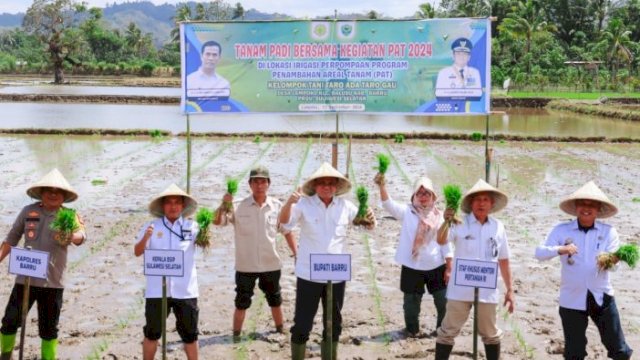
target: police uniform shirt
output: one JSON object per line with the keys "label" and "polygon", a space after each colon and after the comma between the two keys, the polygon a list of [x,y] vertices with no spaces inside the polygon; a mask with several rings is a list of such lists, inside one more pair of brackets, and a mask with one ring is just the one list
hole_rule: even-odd
{"label": "police uniform shirt", "polygon": [[[140,241],[149,225],[154,224],[153,234],[147,243],[147,249],[168,250],[179,250],[184,252],[184,275],[181,277],[166,277],[167,287],[167,298],[182,299],[198,298],[198,294],[197,272],[194,259],[195,255],[195,241],[198,231],[198,226],[193,220],[180,217],[172,224],[164,217],[160,217],[144,225],[139,232],[137,237],[136,242]],[[162,298],[162,276],[146,276],[146,281],[145,298]]]}
{"label": "police uniform shirt", "polygon": [[338,197],[334,197],[328,207],[322,201],[316,193],[312,196],[303,197],[292,206],[290,220],[288,224],[283,225],[285,231],[291,231],[299,222],[300,230],[297,257],[295,272],[297,277],[310,281],[310,254],[341,254],[345,253],[347,229],[356,216],[358,209],[353,203]]}
{"label": "police uniform shirt", "polygon": [[[479,71],[473,67],[465,66],[463,69],[457,68],[454,64],[441,70],[438,74],[436,85],[436,89],[473,88],[480,88],[482,87],[480,75]],[[462,70],[462,73],[459,71]]]}
{"label": "police uniform shirt", "polygon": [[569,255],[560,256],[561,268],[560,296],[559,305],[565,308],[585,311],[586,307],[587,290],[592,293],[598,305],[602,305],[605,293],[611,296],[615,294],[609,278],[610,271],[599,271],[596,259],[599,254],[606,252],[613,253],[619,248],[619,238],[616,229],[610,225],[596,221],[593,229],[586,232],[580,230],[577,219],[556,225],[548,236],[544,244],[537,247],[535,253],[536,258],[540,260],[548,260],[557,256],[560,248],[568,243],[574,243],[578,249],[578,253],[571,255],[574,264],[568,264]]}
{"label": "police uniform shirt", "polygon": [[[59,236],[55,231],[51,229],[51,224],[55,219],[57,211],[47,211],[43,207],[40,201],[27,206],[22,209],[5,239],[6,243],[13,247],[17,246],[23,235],[25,239],[24,247],[31,246],[33,250],[37,250],[49,253],[49,262],[47,270],[47,279],[31,278],[30,282],[31,286],[55,288],[64,288],[64,274],[67,264],[67,246],[60,245],[55,237]],[[79,231],[86,240],[85,228],[78,214],[77,219],[80,225]],[[20,284],[24,284],[24,277],[20,275],[16,277],[16,283]]]}
{"label": "police uniform shirt", "polygon": [[[451,280],[449,281],[447,291],[447,298],[452,300],[465,301],[474,301],[474,288],[466,286],[456,286],[454,281],[457,270],[455,266],[455,259],[460,258],[485,261],[497,261],[503,259],[508,259],[510,254],[504,225],[498,220],[490,216],[484,224],[480,223],[471,212],[464,217],[461,224],[452,225],[450,230],[448,239],[454,246],[454,263]],[[498,288],[494,289],[479,288],[479,301],[483,303],[498,303]]]}

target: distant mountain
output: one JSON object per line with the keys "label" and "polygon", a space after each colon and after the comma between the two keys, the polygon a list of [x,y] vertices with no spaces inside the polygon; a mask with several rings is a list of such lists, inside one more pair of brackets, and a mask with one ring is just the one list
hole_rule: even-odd
{"label": "distant mountain", "polygon": [[22,21],[24,17],[24,13],[11,14],[7,13],[3,13],[1,14],[0,15],[0,28],[12,28],[19,27],[22,25]]}
{"label": "distant mountain", "polygon": [[[160,47],[170,39],[170,33],[174,26],[172,19],[176,15],[177,6],[169,4],[155,5],[148,1],[138,1],[134,2],[114,3],[103,9],[103,19],[109,27],[124,30],[132,21],[140,28],[144,34],[152,33],[156,46]],[[257,21],[291,19],[290,15],[275,13],[266,13],[253,9],[245,9],[244,21]],[[12,28],[21,26],[24,13],[12,14],[4,13],[0,15],[0,29]],[[340,14],[340,19],[363,19],[367,17],[363,14]],[[191,1],[187,2],[194,11],[196,2]],[[333,16],[318,16],[322,19]]]}

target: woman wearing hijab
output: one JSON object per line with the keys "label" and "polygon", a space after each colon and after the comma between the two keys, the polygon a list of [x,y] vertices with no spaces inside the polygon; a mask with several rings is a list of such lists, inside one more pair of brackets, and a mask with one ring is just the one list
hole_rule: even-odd
{"label": "woman wearing hijab", "polygon": [[400,289],[404,294],[403,308],[407,336],[416,337],[420,332],[419,320],[421,301],[426,289],[432,295],[437,314],[436,328],[440,326],[446,310],[446,289],[451,270],[452,249],[450,244],[439,245],[436,238],[439,229],[444,223],[442,212],[434,205],[437,199],[431,179],[422,176],[415,182],[411,199],[409,204],[396,202],[388,195],[383,177],[379,173],[374,180],[379,187],[382,205],[393,217],[402,222],[398,246],[395,257],[396,262],[401,265]]}

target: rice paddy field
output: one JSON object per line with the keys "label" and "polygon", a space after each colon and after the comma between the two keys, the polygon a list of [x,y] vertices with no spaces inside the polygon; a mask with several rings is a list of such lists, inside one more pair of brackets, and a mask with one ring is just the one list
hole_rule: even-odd
{"label": "rice paddy field", "polygon": [[[331,140],[318,138],[236,137],[196,137],[192,142],[191,176],[187,179],[187,140],[183,137],[129,137],[43,135],[1,135],[0,140],[0,232],[6,234],[21,208],[31,202],[24,191],[54,167],[60,169],[81,197],[69,205],[81,214],[87,227],[88,242],[70,249],[60,327],[59,350],[60,359],[141,359],[142,327],[144,323],[144,281],[142,259],[133,255],[136,232],[150,217],[146,209],[151,198],[172,183],[187,188],[203,206],[217,207],[225,191],[227,177],[241,178],[236,200],[249,195],[247,179],[250,168],[260,163],[270,169],[272,181],[270,194],[283,200],[325,161],[331,162]],[[556,223],[570,218],[557,208],[560,200],[591,179],[595,181],[621,210],[618,215],[606,221],[617,227],[622,242],[640,242],[640,143],[494,142],[490,181],[511,196],[507,208],[495,216],[505,223],[511,248],[516,307],[513,315],[498,307],[499,326],[506,332],[502,345],[503,359],[562,359],[563,335],[558,313],[559,261],[537,262],[533,251]],[[387,176],[388,190],[393,199],[409,201],[413,180],[422,174],[431,177],[438,191],[447,183],[460,184],[464,191],[485,174],[484,143],[458,140],[406,140],[400,144],[390,140],[355,140],[351,146],[351,165],[347,168],[347,142],[339,142],[338,168],[356,185],[366,186],[379,225],[375,230],[352,228],[349,232],[348,250],[352,255],[352,281],[347,286],[338,359],[432,359],[436,339],[428,335],[418,338],[403,337],[402,294],[399,289],[400,268],[393,260],[401,226],[381,208],[373,181],[376,153],[386,153],[392,160]],[[268,306],[258,290],[246,317],[242,341],[233,343],[231,328],[234,293],[234,244],[232,228],[214,227],[211,252],[197,255],[200,296],[200,359],[283,359],[290,356],[289,337],[275,332]],[[613,276],[615,295],[627,341],[637,352],[640,348],[640,288],[637,271],[622,265]],[[283,259],[283,308],[289,329],[293,315],[295,287],[292,261],[283,238],[278,243]],[[36,310],[32,309],[27,320],[26,359],[35,359],[40,354]],[[472,349],[472,323],[470,319],[455,343],[452,359],[470,359]],[[173,315],[168,320],[168,359],[184,359]],[[420,327],[427,335],[435,328],[435,309],[430,296],[424,295]],[[588,359],[606,359],[606,352],[592,323],[588,329]],[[0,306],[5,307],[14,279],[3,262],[0,274]],[[320,357],[321,320],[319,311],[308,348],[309,358]],[[355,202],[354,192],[345,196]],[[484,358],[484,349],[480,345],[480,358]]]}

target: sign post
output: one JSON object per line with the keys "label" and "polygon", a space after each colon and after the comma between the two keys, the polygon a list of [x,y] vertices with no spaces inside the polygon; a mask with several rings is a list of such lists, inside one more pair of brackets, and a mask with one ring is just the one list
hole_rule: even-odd
{"label": "sign post", "polygon": [[11,250],[10,255],[9,272],[13,274],[24,276],[23,295],[22,302],[19,358],[21,360],[23,359],[25,335],[26,333],[26,321],[29,309],[30,282],[32,277],[36,278],[47,279],[47,273],[49,253],[40,251],[33,251],[30,245],[25,249],[14,247]]}
{"label": "sign post", "polygon": [[310,265],[311,269],[310,276],[311,281],[327,281],[327,296],[326,307],[323,312],[326,316],[326,326],[327,338],[323,340],[326,341],[329,350],[328,359],[332,360],[333,342],[333,333],[332,329],[333,323],[333,281],[351,281],[351,254],[310,254]]}
{"label": "sign post", "polygon": [[161,321],[162,333],[162,359],[166,360],[166,332],[167,304],[167,277],[184,277],[184,252],[179,250],[167,250],[147,249],[144,253],[144,274],[147,276],[162,276],[162,317]]}
{"label": "sign post", "polygon": [[478,351],[477,335],[478,333],[478,314],[479,292],[479,288],[496,289],[497,285],[498,267],[498,263],[493,261],[485,261],[457,258],[455,265],[456,270],[455,275],[455,285],[463,286],[474,287],[474,313],[473,336],[473,360],[477,359]]}

